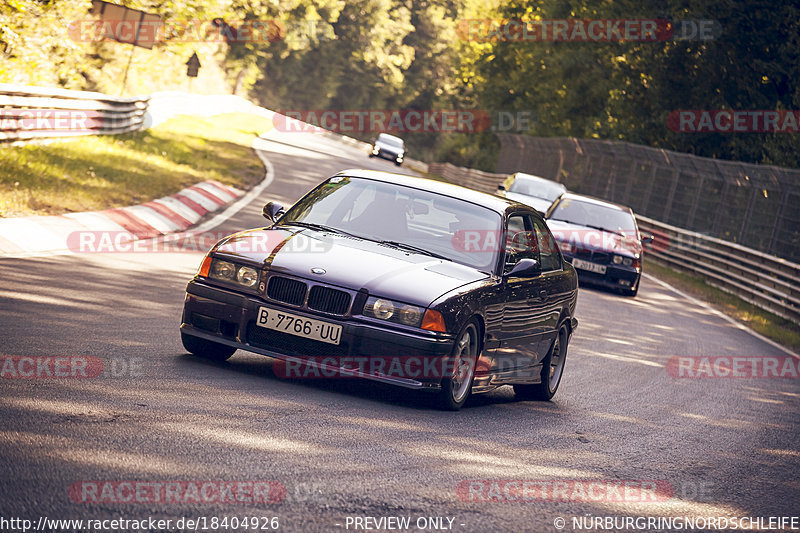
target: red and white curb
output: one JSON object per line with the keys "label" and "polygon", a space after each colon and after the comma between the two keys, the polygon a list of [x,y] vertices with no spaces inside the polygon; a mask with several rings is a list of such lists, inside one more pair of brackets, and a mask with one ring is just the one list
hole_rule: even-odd
{"label": "red and white curb", "polygon": [[85,232],[106,232],[117,235],[128,234],[132,240],[146,239],[184,231],[194,225],[207,214],[218,211],[245,195],[244,191],[210,180],[193,185],[175,194],[138,205],[94,212],[74,213],[55,216],[35,216],[0,219],[0,256],[20,257],[47,252],[70,251],[72,236]]}

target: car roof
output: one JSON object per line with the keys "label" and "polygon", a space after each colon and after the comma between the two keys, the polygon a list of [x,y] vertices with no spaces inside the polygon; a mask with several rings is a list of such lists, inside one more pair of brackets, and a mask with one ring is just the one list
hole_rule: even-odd
{"label": "car roof", "polygon": [[558,185],[565,189],[566,191],[566,187],[562,184],[553,180],[548,179],[540,176],[529,174],[522,172],[517,172],[511,175],[515,180],[519,178],[532,181],[543,181],[549,184]]}
{"label": "car roof", "polygon": [[390,139],[398,141],[401,143],[403,143],[402,139],[396,136],[390,134],[384,133],[380,133],[378,136],[379,139]]}
{"label": "car roof", "polygon": [[565,192],[560,199],[562,201],[572,199],[572,200],[581,201],[592,204],[615,209],[627,212],[632,212],[630,207],[589,196],[569,192]]}
{"label": "car roof", "polygon": [[428,191],[447,196],[460,199],[486,207],[503,215],[510,208],[519,208],[529,211],[536,211],[529,206],[515,201],[491,194],[478,191],[457,185],[425,178],[387,172],[361,169],[349,169],[338,172],[337,176],[357,177],[401,185]]}

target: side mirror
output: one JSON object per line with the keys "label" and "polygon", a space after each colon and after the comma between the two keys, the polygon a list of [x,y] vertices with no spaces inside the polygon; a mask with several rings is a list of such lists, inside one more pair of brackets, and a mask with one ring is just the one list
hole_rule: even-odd
{"label": "side mirror", "polygon": [[265,218],[272,222],[276,222],[278,218],[284,214],[284,210],[283,206],[275,202],[269,202],[263,207],[262,214]]}
{"label": "side mirror", "polygon": [[497,185],[497,190],[500,191],[505,191],[506,189],[505,185],[501,183]]}
{"label": "side mirror", "polygon": [[542,271],[540,262],[537,260],[528,258],[519,259],[519,262],[504,276],[507,277],[532,278],[538,276]]}
{"label": "side mirror", "polygon": [[653,243],[654,239],[654,235],[649,233],[641,233],[641,240],[642,244],[644,244],[648,245]]}

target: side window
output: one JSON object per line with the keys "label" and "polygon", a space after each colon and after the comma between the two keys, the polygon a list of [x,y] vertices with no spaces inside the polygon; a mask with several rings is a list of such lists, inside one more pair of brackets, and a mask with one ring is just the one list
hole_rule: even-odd
{"label": "side window", "polygon": [[544,223],[537,219],[533,219],[534,226],[539,246],[539,255],[542,268],[542,271],[546,271],[559,270],[562,266],[561,261],[561,257],[557,248],[557,244],[551,233]]}
{"label": "side window", "polygon": [[534,233],[529,215],[512,215],[508,220],[508,230],[506,236],[506,251],[505,264],[508,269],[524,258],[538,259],[538,250],[535,231]]}

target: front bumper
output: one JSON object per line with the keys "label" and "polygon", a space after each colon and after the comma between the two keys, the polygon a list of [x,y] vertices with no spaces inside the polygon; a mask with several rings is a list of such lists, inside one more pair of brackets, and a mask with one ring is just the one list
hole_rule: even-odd
{"label": "front bumper", "polygon": [[[401,330],[365,322],[353,317],[336,317],[324,314],[314,314],[251,295],[211,286],[195,279],[188,283],[181,327],[181,333],[297,364],[313,359],[322,371],[342,376],[363,378],[414,389],[439,390],[442,375],[417,376],[411,377],[358,371],[336,365],[320,364],[320,361],[344,361],[368,358],[415,358],[429,362],[428,368],[445,368],[450,358],[454,341],[453,335],[423,331],[415,332]],[[324,321],[342,326],[340,345],[334,345],[256,326],[256,315],[260,306],[266,306],[309,318]]]}
{"label": "front bumper", "polygon": [[399,153],[390,151],[385,149],[380,149],[377,153],[373,150],[371,155],[384,159],[388,159],[397,162],[402,162],[404,158],[404,154]]}
{"label": "front bumper", "polygon": [[[575,269],[581,282],[613,289],[633,290],[638,284],[642,272],[631,266],[619,265],[611,263],[606,265],[606,270],[605,274],[601,274],[577,268]],[[564,252],[564,256],[571,264],[573,258]]]}

